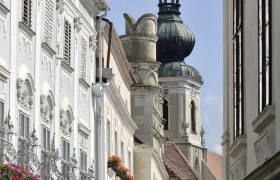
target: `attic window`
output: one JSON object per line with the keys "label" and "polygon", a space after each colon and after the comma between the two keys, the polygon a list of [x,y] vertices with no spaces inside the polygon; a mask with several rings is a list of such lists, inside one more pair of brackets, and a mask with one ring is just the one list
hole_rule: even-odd
{"label": "attic window", "polygon": [[[32,18],[32,0],[23,0],[23,10],[22,19],[23,23],[29,27],[30,28],[31,28]],[[4,0],[0,0],[2,1]]]}

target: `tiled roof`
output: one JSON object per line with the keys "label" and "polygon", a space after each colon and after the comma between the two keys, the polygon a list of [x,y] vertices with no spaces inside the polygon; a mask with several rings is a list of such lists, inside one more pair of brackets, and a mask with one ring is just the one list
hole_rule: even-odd
{"label": "tiled roof", "polygon": [[216,153],[212,152],[208,150],[207,153],[207,164],[210,169],[214,174],[217,178],[217,180],[222,180],[222,156]]}
{"label": "tiled roof", "polygon": [[170,178],[176,178],[179,180],[198,180],[200,179],[199,176],[191,166],[188,161],[183,155],[179,149],[177,148],[175,144],[171,143],[165,143],[164,146],[164,150],[163,161]]}

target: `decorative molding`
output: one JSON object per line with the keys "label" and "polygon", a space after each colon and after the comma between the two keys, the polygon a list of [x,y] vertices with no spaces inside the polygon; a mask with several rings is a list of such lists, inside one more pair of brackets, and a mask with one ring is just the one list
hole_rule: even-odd
{"label": "decorative molding", "polygon": [[61,67],[64,69],[70,74],[74,72],[74,70],[71,66],[64,62],[64,61],[65,60],[61,61]]}
{"label": "decorative molding", "polygon": [[54,58],[52,57],[56,54],[55,50],[51,49],[53,48],[51,47],[45,42],[43,42],[41,46],[44,51],[52,58]]}
{"label": "decorative molding", "polygon": [[7,68],[6,70],[6,66],[5,68],[1,63],[0,65],[0,80],[4,81],[4,82],[8,81],[6,80],[10,78],[10,72]]}
{"label": "decorative molding", "polygon": [[48,124],[52,123],[52,121],[54,117],[53,109],[51,104],[50,103],[47,99],[47,97],[43,94],[41,94],[40,97],[40,106],[41,118]]}
{"label": "decorative molding", "polygon": [[22,22],[19,22],[19,27],[31,40],[36,34],[32,29]]}
{"label": "decorative molding", "polygon": [[240,156],[241,152],[245,150],[247,145],[246,146],[247,140],[247,139],[246,135],[240,135],[231,146],[229,150],[230,150],[229,153],[231,157],[236,158],[239,154]]}
{"label": "decorative molding", "polygon": [[231,180],[240,180],[244,179],[245,175],[245,168],[246,166],[242,159],[238,159],[231,168]]}
{"label": "decorative molding", "polygon": [[83,78],[79,78],[79,82],[81,86],[82,85],[85,89],[89,89],[90,87],[90,86]]}
{"label": "decorative molding", "polygon": [[89,37],[89,47],[91,51],[95,51],[97,47],[97,41],[96,37],[98,36],[95,35],[93,35]]}
{"label": "decorative molding", "polygon": [[79,123],[78,126],[78,131],[82,133],[83,134],[88,137],[91,133],[91,130],[86,127],[86,126],[81,123]]}
{"label": "decorative molding", "polygon": [[265,130],[268,126],[268,125],[273,123],[275,119],[275,106],[269,105],[270,106],[266,106],[264,110],[260,113],[258,115],[254,121],[252,123],[253,128],[254,132],[259,133],[259,134]]}
{"label": "decorative molding", "polygon": [[34,98],[33,100],[34,96],[33,98],[33,92],[30,92],[29,88],[24,80],[20,78],[18,78],[17,81],[17,98],[19,103],[28,110],[30,110],[33,108]]}
{"label": "decorative molding", "polygon": [[268,131],[266,131],[264,135],[257,140],[254,145],[257,161],[258,165],[260,165],[262,164],[271,157],[275,152],[275,133],[274,129],[276,127],[272,127],[274,128],[270,128]]}
{"label": "decorative molding", "polygon": [[72,123],[70,117],[71,119],[70,115],[67,115],[67,112],[63,109],[61,109],[60,112],[60,128],[63,134],[67,136],[70,136],[72,133],[72,126],[71,128]]}
{"label": "decorative molding", "polygon": [[74,30],[75,28],[77,32],[80,32],[82,24],[81,17],[75,17],[74,20]]}
{"label": "decorative molding", "polygon": [[57,10],[60,14],[64,12],[65,8],[65,0],[56,0],[57,7],[56,5]]}
{"label": "decorative molding", "polygon": [[1,11],[3,15],[6,16],[7,16],[7,14],[11,11],[2,3],[0,3],[0,13]]}

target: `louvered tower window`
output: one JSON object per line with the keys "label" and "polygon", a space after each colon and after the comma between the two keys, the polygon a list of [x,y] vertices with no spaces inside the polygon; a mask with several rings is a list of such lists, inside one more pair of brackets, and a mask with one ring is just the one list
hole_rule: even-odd
{"label": "louvered tower window", "polygon": [[194,101],[191,101],[191,130],[194,134],[196,131],[196,118],[195,114],[196,110],[195,103]]}
{"label": "louvered tower window", "polygon": [[69,21],[67,20],[65,20],[65,24],[64,29],[65,27],[64,42],[64,62],[69,65],[71,64],[71,25]]}
{"label": "louvered tower window", "polygon": [[270,21],[271,17],[271,0],[259,0],[259,10],[258,12],[259,16],[258,21],[259,25],[258,29],[259,35],[259,54],[258,58],[259,70],[259,112],[262,112],[264,108],[272,103],[272,73],[271,46],[271,25]]}
{"label": "louvered tower window", "polygon": [[235,136],[233,137],[237,138],[239,135],[243,135],[245,130],[244,125],[244,97],[243,84],[244,86],[243,77],[243,0],[234,0],[233,9],[234,7],[233,16],[234,27],[233,30],[233,92],[234,100],[233,98],[234,104],[234,130]]}
{"label": "louvered tower window", "polygon": [[32,0],[23,0],[23,9],[22,20],[24,24],[31,28],[32,18]]}
{"label": "louvered tower window", "polygon": [[45,21],[44,38],[45,42],[50,46],[52,45],[52,40],[53,24],[53,1],[51,0],[46,0],[45,3]]}
{"label": "louvered tower window", "polygon": [[87,70],[87,43],[85,39],[83,37],[81,40],[81,78],[85,80],[86,80]]}

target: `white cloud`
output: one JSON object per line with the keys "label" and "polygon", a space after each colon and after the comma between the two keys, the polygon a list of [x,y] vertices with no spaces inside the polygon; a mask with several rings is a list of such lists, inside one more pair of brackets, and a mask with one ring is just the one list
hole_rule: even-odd
{"label": "white cloud", "polygon": [[220,144],[216,144],[215,147],[215,152],[221,155],[222,155],[222,146]]}

